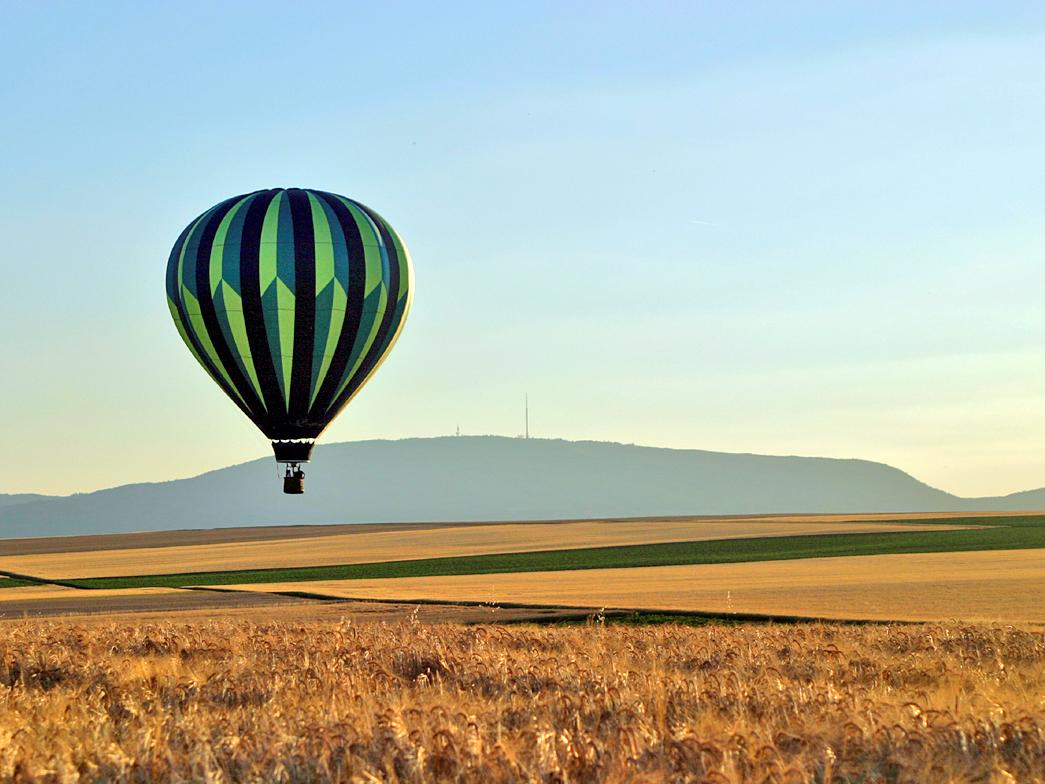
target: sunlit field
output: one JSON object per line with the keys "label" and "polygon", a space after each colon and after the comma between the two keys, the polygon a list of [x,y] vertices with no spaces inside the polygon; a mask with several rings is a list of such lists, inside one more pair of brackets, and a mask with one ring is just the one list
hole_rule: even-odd
{"label": "sunlit field", "polygon": [[1045,633],[1008,627],[949,625],[795,625],[625,626],[593,622],[571,626],[471,626],[409,622],[356,624],[343,620],[262,622],[242,619],[159,622],[11,621],[0,625],[0,776],[5,781],[253,781],[314,782],[369,781],[575,781],[842,782],[873,781],[1042,782],[1045,769]]}
{"label": "sunlit field", "polygon": [[239,591],[302,593],[324,597],[459,602],[476,601],[598,608],[623,607],[729,614],[740,613],[823,619],[860,619],[916,621],[961,620],[1006,623],[1045,623],[1045,549],[890,555],[696,565],[363,580],[319,581],[231,586]]}
{"label": "sunlit field", "polygon": [[[844,534],[944,532],[962,528],[948,524],[946,515],[915,523],[901,519],[859,519],[866,516],[853,515],[853,519],[834,519],[828,516],[784,518],[726,519],[680,518],[662,520],[574,521],[476,525],[444,524],[354,526],[330,526],[327,535],[296,538],[292,527],[281,538],[230,542],[206,541],[203,531],[195,535],[202,543],[176,546],[151,547],[156,534],[125,535],[117,537],[128,542],[140,541],[139,547],[76,550],[18,554],[19,542],[0,544],[0,568],[42,578],[73,579],[234,570],[279,570],[289,566],[302,567],[514,553],[548,550],[584,550],[588,548],[663,543]],[[254,529],[264,536],[266,528]],[[226,532],[215,531],[215,538]]]}

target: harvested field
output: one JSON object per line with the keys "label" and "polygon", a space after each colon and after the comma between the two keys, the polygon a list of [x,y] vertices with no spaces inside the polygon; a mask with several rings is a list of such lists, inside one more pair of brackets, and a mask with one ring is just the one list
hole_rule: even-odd
{"label": "harvested field", "polygon": [[572,622],[582,622],[591,614],[552,608],[503,608],[499,607],[330,600],[326,601],[259,593],[216,593],[200,591],[180,591],[191,598],[180,606],[173,600],[167,603],[132,602],[107,604],[103,599],[96,603],[86,602],[68,609],[59,608],[49,601],[17,615],[0,612],[0,621],[13,622],[30,618],[71,620],[84,625],[106,625],[114,623],[153,624],[175,621],[189,623],[210,622],[216,619],[244,621],[253,623],[274,622],[293,623],[327,621],[353,623],[385,623],[408,622],[469,624],[488,624],[568,620]]}
{"label": "harvested field", "polygon": [[504,602],[571,606],[683,610],[716,613],[745,613],[847,619],[916,620],[949,619],[1045,623],[1045,550],[1024,550],[867,556],[748,563],[606,569],[566,572],[540,572],[367,580],[322,581],[235,586],[243,590],[287,591],[296,589],[327,596],[375,599]]}
{"label": "harvested field", "polygon": [[178,593],[175,589],[149,588],[87,591],[51,584],[35,584],[8,589],[0,593],[0,609],[14,602],[29,600],[45,600],[79,596],[86,597],[93,596],[99,598],[104,598],[115,595],[130,595],[137,596],[160,595],[168,595]]}
{"label": "harvested field", "polygon": [[64,579],[351,564],[398,560],[654,543],[845,533],[940,531],[954,529],[951,525],[809,519],[712,519],[686,518],[665,520],[595,521],[408,528],[400,525],[383,530],[252,541],[238,541],[207,544],[0,556],[0,570],[52,579]]}
{"label": "harvested field", "polygon": [[141,613],[158,612],[166,614],[173,611],[196,610],[221,611],[228,608],[247,607],[255,608],[286,604],[301,604],[307,600],[272,595],[150,588],[89,591],[50,585],[31,586],[7,589],[0,593],[0,620],[18,619],[26,616],[105,615],[130,612]]}
{"label": "harvested field", "polygon": [[551,609],[507,609],[495,607],[480,607],[329,601],[266,593],[152,588],[108,590],[86,590],[50,585],[32,586],[6,589],[0,596],[0,621],[19,620],[28,617],[72,617],[84,622],[109,622],[121,618],[139,623],[154,623],[169,620],[176,615],[185,618],[244,617],[254,620],[275,620],[294,621],[323,619],[348,620],[355,622],[387,622],[408,620],[432,622],[476,623],[514,622],[577,616],[576,612]]}
{"label": "harvested field", "polygon": [[861,781],[1041,782],[1045,762],[1045,636],[1023,630],[953,625],[860,627],[816,626],[514,628],[400,624],[199,622],[145,625],[34,621],[0,625],[0,779],[22,781],[247,781],[312,782],[385,781]]}
{"label": "harvested field", "polygon": [[375,524],[303,525],[261,526],[122,533],[20,538],[0,540],[0,557],[6,556],[89,551],[118,550],[243,542],[320,537],[337,534],[366,533],[376,531],[409,530],[437,527],[447,527],[447,524],[429,523],[383,523]]}

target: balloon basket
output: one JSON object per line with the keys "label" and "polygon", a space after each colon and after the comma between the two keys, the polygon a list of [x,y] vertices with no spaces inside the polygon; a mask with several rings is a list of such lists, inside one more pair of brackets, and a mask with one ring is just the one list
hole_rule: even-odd
{"label": "balloon basket", "polygon": [[286,494],[304,494],[304,473],[296,463],[292,463],[287,465],[286,471],[283,482],[283,492]]}

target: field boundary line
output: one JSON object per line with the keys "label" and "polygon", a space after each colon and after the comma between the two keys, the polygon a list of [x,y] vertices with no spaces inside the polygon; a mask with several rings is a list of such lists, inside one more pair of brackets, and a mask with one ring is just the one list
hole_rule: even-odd
{"label": "field boundary line", "polygon": [[95,588],[77,585],[75,583],[59,579],[52,579],[42,578],[30,575],[13,572],[5,570],[0,570],[0,576],[41,585],[53,585],[87,591],[96,590]]}
{"label": "field boundary line", "polygon": [[[595,616],[648,615],[743,622],[818,623],[857,625],[880,625],[925,623],[915,621],[849,618],[826,618],[817,616],[783,615],[756,613],[725,613],[710,611],[625,607],[596,607],[589,605],[543,604],[470,600],[409,599],[334,596],[317,592],[301,591],[256,591],[247,589],[223,587],[193,586],[185,589],[226,593],[261,593],[292,598],[310,599],[332,603],[347,603],[465,607],[517,610],[577,611],[577,618]],[[525,623],[534,621],[521,619],[499,623]],[[483,625],[482,621],[473,621],[467,625]],[[564,620],[561,615],[548,620]]]}

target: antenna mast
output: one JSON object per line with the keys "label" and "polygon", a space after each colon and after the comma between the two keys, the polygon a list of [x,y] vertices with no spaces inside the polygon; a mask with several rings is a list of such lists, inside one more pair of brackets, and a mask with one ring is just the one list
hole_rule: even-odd
{"label": "antenna mast", "polygon": [[526,393],[525,398],[525,438],[529,440],[528,412],[528,393]]}

